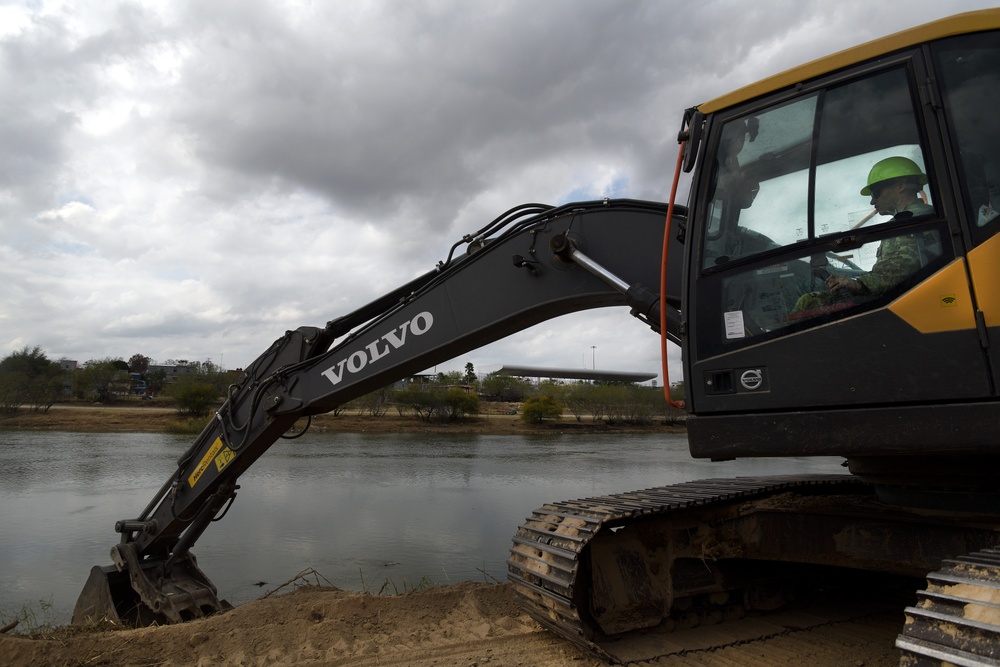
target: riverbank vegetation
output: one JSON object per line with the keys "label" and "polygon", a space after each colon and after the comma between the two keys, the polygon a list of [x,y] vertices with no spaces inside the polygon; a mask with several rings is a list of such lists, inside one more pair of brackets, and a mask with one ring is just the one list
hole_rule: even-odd
{"label": "riverbank vegetation", "polygon": [[58,363],[49,361],[39,347],[30,348],[26,347],[3,358],[0,362],[0,414],[9,415],[16,413],[22,406],[29,405],[36,411],[45,412],[57,401],[61,398],[68,375]]}
{"label": "riverbank vegetation", "polygon": [[[523,378],[493,373],[480,377],[468,363],[464,372],[440,373],[435,376],[417,376],[343,403],[328,414],[314,417],[312,427],[323,430],[366,431],[397,431],[413,429],[445,428],[512,432],[526,429],[637,428],[681,424],[685,413],[669,405],[658,387],[619,383],[547,380],[536,382]],[[226,372],[208,362],[184,365],[185,371],[167,381],[162,372],[150,370],[149,358],[136,354],[127,362],[121,359],[95,359],[74,370],[49,360],[39,347],[25,348],[0,360],[0,429],[91,431],[158,431],[196,435],[240,381],[241,372]],[[671,387],[672,398],[681,398],[683,386]]]}

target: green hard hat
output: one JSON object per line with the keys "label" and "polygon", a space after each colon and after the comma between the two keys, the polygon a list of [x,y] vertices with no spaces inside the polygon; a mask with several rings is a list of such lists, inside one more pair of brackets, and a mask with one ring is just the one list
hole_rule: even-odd
{"label": "green hard hat", "polygon": [[868,176],[867,185],[860,191],[861,195],[867,196],[871,195],[870,186],[884,181],[907,176],[917,177],[921,186],[926,185],[928,181],[927,177],[913,160],[899,156],[894,156],[878,161],[871,169]]}

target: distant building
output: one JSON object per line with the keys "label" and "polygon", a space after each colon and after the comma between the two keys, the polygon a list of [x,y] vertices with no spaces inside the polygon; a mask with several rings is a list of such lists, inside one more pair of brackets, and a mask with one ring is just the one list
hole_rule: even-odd
{"label": "distant building", "polygon": [[78,366],[78,362],[75,360],[64,359],[60,359],[57,363],[59,364],[62,370],[72,372],[77,370]]}
{"label": "distant building", "polygon": [[[494,371],[498,374],[527,378],[540,378],[566,380],[583,380],[605,382],[643,383],[657,378],[657,373],[606,370],[551,368],[514,365],[502,365],[498,370]],[[414,384],[435,384],[438,378],[438,374],[417,374],[399,380],[392,385],[394,389],[403,390]],[[471,392],[471,385],[450,385],[459,387]]]}
{"label": "distant building", "polygon": [[393,383],[392,388],[399,390],[405,390],[410,386],[415,384],[419,385],[426,384],[431,384],[435,382],[437,378],[437,374],[416,374],[399,380]]}
{"label": "distant building", "polygon": [[144,395],[147,391],[147,386],[144,378],[142,374],[135,372],[129,372],[131,386],[130,393],[137,395]]}
{"label": "distant building", "polygon": [[197,373],[198,369],[195,365],[150,365],[148,369],[147,373],[158,371],[163,371],[166,383],[176,381],[179,377],[190,374]]}
{"label": "distant building", "polygon": [[654,373],[603,370],[589,369],[565,369],[523,366],[503,365],[496,373],[514,376],[523,377],[588,380],[594,381],[639,383],[655,379],[658,375]]}

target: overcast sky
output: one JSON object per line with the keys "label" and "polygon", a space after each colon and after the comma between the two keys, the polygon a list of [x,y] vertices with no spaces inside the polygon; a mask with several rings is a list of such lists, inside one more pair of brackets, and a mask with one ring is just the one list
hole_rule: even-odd
{"label": "overcast sky", "polygon": [[[148,2],[0,0],[0,356],[36,344],[52,359],[88,360],[106,357],[205,360],[231,368],[246,366],[287,329],[327,323],[433,267],[455,241],[517,204],[615,197],[667,199],[682,109],[810,59],[942,16],[991,5],[980,1],[681,1],[365,2],[210,0]],[[659,339],[620,308],[559,318],[436,368],[494,370],[502,363],[658,372]]]}

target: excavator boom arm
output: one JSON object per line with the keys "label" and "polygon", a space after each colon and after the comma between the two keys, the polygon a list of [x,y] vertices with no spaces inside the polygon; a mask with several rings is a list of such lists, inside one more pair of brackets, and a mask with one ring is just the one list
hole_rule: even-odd
{"label": "excavator boom arm", "polygon": [[[662,239],[667,206],[663,204],[628,200],[607,200],[552,208],[508,226],[493,236],[466,237],[467,253],[441,264],[438,268],[351,314],[330,322],[325,328],[304,327],[288,332],[250,365],[220,410],[179,460],[177,469],[137,519],[116,522],[122,540],[112,551],[114,569],[96,567],[73,616],[106,614],[106,606],[91,600],[137,595],[142,605],[170,622],[212,611],[219,604],[204,589],[212,586],[194,564],[189,548],[235,497],[238,477],[301,418],[327,412],[354,398],[553,317],[590,308],[627,305],[635,316],[659,329],[660,299],[654,292],[660,281]],[[666,301],[668,336],[677,341],[681,258],[673,262]],[[131,591],[107,595],[97,569],[109,577],[128,574]],[[186,595],[169,594],[164,589],[171,582]],[[95,586],[101,595],[87,594]]]}

